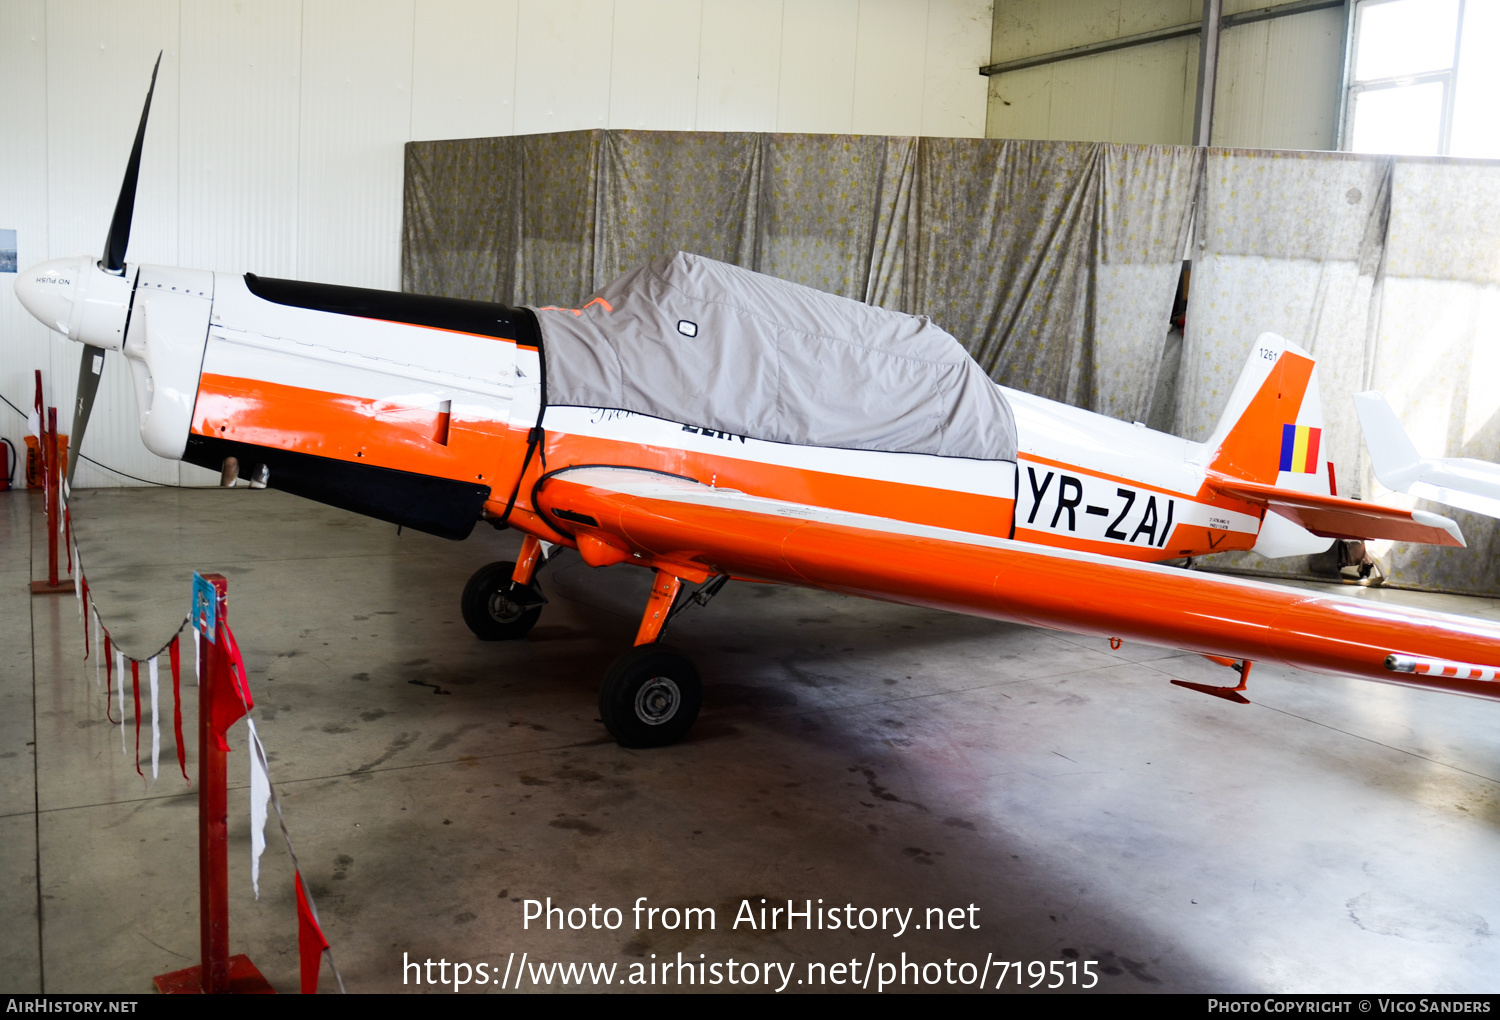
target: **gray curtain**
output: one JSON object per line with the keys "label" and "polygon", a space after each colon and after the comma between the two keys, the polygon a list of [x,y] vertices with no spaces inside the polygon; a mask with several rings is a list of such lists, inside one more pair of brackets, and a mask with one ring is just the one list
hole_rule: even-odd
{"label": "gray curtain", "polygon": [[586,131],[515,138],[409,143],[407,153],[402,285],[408,291],[521,303],[575,306],[599,286],[657,255],[688,250],[853,299],[929,317],[957,337],[998,382],[1128,419],[1144,419],[1152,393],[1200,156],[1194,149],[1075,143],[834,135],[610,131]]}
{"label": "gray curtain", "polygon": [[[1366,350],[1368,386],[1382,390],[1423,455],[1500,461],[1500,164],[1492,161],[1402,158],[1396,161],[1392,175],[1389,226],[1375,303],[1375,320]],[[1461,523],[1469,548],[1461,550],[1398,543],[1386,553],[1395,582],[1460,591],[1494,593],[1500,590],[1500,528],[1493,518],[1385,492],[1365,466],[1365,486],[1378,501],[1414,505],[1451,516]]]}
{"label": "gray curtain", "polygon": [[756,241],[756,189],[761,175],[762,137],[751,133],[638,132],[607,132],[604,145],[606,156],[598,240],[603,260],[583,293],[588,293],[659,255],[682,249],[736,265],[753,264]]}

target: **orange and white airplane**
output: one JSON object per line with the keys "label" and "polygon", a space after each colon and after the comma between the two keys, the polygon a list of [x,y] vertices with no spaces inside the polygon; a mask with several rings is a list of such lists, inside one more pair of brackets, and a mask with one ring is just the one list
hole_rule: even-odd
{"label": "orange and white airplane", "polygon": [[954,340],[926,320],[882,310],[683,253],[660,259],[607,286],[581,308],[526,308],[124,262],[146,118],[144,112],[103,256],[53,260],[17,276],[16,293],[35,317],[84,347],[72,447],[77,454],[106,350],[122,351],[134,375],[144,444],[154,453],[211,468],[393,523],[460,540],[482,521],[524,533],[519,559],[478,569],[462,594],[464,620],[482,640],[523,637],[543,610],[537,574],[555,547],[574,547],[592,567],[631,562],[656,573],[634,646],[610,667],[600,693],[601,719],[620,744],[649,747],[679,740],[697,716],[701,682],[691,662],[659,641],[674,612],[705,602],[729,579],[794,584],[1105,637],[1143,641],[1196,651],[1241,671],[1237,688],[1201,688],[1239,701],[1253,660],[1500,699],[1500,625],[1180,569],[1155,562],[1243,548],[1278,555],[1320,550],[1334,537],[1463,544],[1451,519],[1339,498],[1320,450],[1322,425],[1315,364],[1304,351],[1268,333],[1258,339],[1217,431],[1199,444],[994,385]]}

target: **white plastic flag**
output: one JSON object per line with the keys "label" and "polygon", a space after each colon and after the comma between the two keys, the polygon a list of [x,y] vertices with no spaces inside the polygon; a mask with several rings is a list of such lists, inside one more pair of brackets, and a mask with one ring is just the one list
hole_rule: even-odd
{"label": "white plastic flag", "polygon": [[39,414],[34,409],[27,414],[27,426],[29,434],[39,439],[41,438],[41,419]]}
{"label": "white plastic flag", "polygon": [[201,634],[197,627],[193,626],[192,630],[193,634],[194,654],[194,678],[195,686],[201,686]]}
{"label": "white plastic flag", "polygon": [[126,738],[125,691],[124,693],[125,681],[124,656],[117,647],[115,651],[116,671],[120,679],[118,687],[118,708],[121,719],[121,732],[122,754],[128,754],[128,748]]}
{"label": "white plastic flag", "polygon": [[96,688],[102,686],[100,643],[100,632],[97,611],[91,614],[92,632],[92,645],[96,670]]}
{"label": "white plastic flag", "polygon": [[158,767],[160,748],[158,699],[158,658],[154,655],[148,662],[148,670],[151,705],[151,723],[152,727],[151,742],[151,758],[152,776],[153,782],[158,776]]}
{"label": "white plastic flag", "polygon": [[250,770],[250,804],[252,849],[251,872],[252,884],[257,901],[259,896],[258,883],[261,857],[265,847],[264,829],[267,817],[267,807],[271,794],[268,772],[265,756],[253,719],[247,717]]}

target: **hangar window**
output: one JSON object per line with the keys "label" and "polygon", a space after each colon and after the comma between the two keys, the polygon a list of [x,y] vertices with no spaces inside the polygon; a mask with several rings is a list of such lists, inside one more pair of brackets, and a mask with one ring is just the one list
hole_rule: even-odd
{"label": "hangar window", "polygon": [[1500,157],[1500,68],[1492,58],[1500,41],[1500,5],[1489,0],[1360,0],[1355,5],[1344,127],[1344,148],[1351,151],[1417,155]]}

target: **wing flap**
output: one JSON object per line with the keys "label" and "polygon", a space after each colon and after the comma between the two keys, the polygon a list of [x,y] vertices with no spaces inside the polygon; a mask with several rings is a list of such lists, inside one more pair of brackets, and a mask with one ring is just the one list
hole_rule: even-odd
{"label": "wing flap", "polygon": [[1276,586],[1241,578],[1190,571],[778,501],[627,469],[579,469],[551,476],[539,489],[539,502],[550,515],[561,509],[593,518],[597,527],[578,526],[580,533],[601,532],[643,566],[693,565],[711,573],[800,585],[1102,637],[1118,637],[1231,658],[1281,662],[1302,668],[1441,689],[1500,700],[1500,683],[1463,678],[1392,673],[1384,664],[1391,653],[1472,663],[1500,663],[1500,624]]}
{"label": "wing flap", "polygon": [[1384,539],[1453,547],[1466,547],[1458,524],[1447,517],[1425,511],[1400,509],[1331,495],[1284,489],[1276,486],[1213,474],[1207,481],[1211,489],[1226,496],[1264,506],[1314,534],[1326,538],[1363,540]]}

